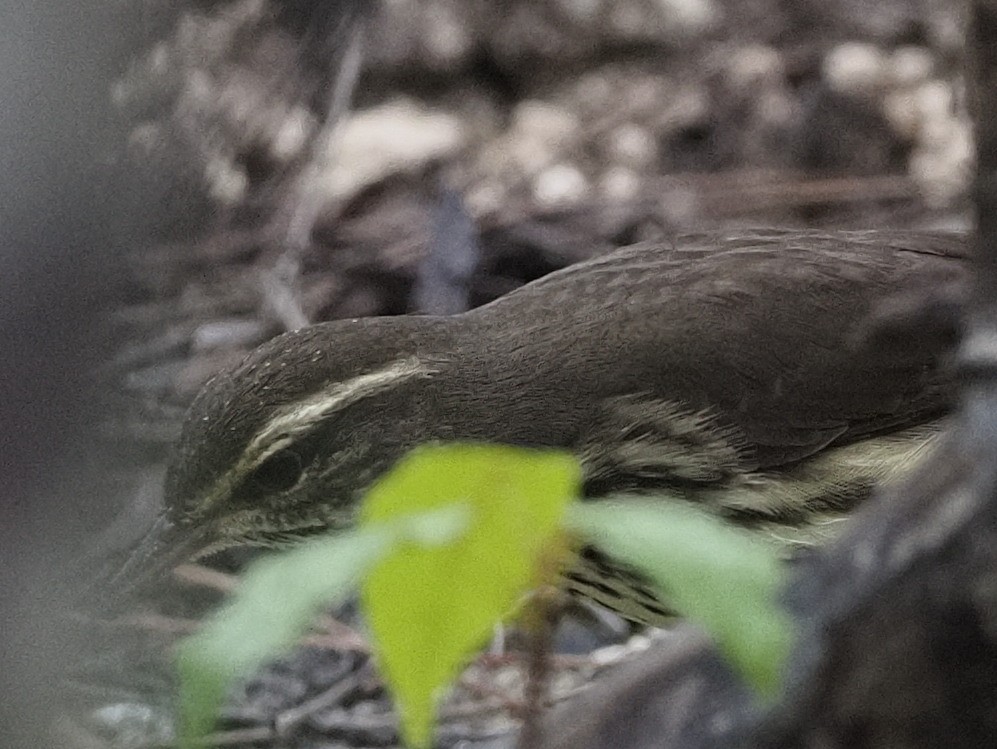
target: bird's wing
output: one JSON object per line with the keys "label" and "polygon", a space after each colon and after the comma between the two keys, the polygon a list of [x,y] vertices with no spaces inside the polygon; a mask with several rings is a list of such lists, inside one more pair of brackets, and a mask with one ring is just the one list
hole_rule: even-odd
{"label": "bird's wing", "polygon": [[648,243],[625,248],[546,277],[482,309],[479,314],[497,321],[496,332],[513,314],[530,342],[544,386],[578,392],[578,401],[637,393],[690,410],[704,409],[740,431],[751,450],[756,468],[771,468],[804,459],[827,446],[916,425],[946,412],[953,395],[951,376],[943,366],[949,343],[928,326],[912,326],[904,346],[862,346],[856,334],[880,305],[967,283],[968,240],[955,233],[898,232],[743,231],[735,233],[689,235],[670,245]]}

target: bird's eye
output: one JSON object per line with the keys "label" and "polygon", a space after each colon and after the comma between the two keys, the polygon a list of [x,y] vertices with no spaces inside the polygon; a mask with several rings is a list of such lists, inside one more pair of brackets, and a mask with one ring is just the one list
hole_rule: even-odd
{"label": "bird's eye", "polygon": [[268,491],[282,491],[292,488],[299,480],[304,468],[302,459],[295,450],[285,449],[277,452],[265,459],[253,472],[250,477],[256,485]]}

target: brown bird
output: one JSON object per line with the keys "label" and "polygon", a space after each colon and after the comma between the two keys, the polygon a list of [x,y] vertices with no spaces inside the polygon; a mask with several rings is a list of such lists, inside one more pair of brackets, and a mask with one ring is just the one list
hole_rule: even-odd
{"label": "brown bird", "polygon": [[[899,347],[855,347],[855,332],[887,299],[908,299],[965,283],[967,242],[962,235],[918,232],[836,232],[757,230],[684,236],[673,244],[647,243],[626,247],[544,277],[476,310],[449,317],[387,317],[325,322],[277,337],[208,383],[193,403],[167,474],[164,513],[128,568],[135,576],[234,545],[280,545],[316,533],[351,526],[363,492],[407,451],[420,444],[457,440],[569,449],[584,465],[586,497],[666,491],[786,543],[822,536],[878,482],[896,479],[931,448],[952,400],[951,376],[944,369],[945,341],[920,325],[912,330],[913,343]],[[566,588],[642,621],[659,621],[669,610],[637,577],[590,548],[564,580]]]}

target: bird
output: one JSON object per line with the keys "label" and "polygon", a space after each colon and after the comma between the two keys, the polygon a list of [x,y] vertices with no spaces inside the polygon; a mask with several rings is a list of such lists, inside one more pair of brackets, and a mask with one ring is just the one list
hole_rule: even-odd
{"label": "bird", "polygon": [[[968,283],[969,248],[965,235],[941,232],[758,229],[699,233],[627,246],[549,274],[481,307],[455,315],[374,317],[324,322],[280,335],[257,348],[239,365],[212,378],[193,401],[166,473],[163,510],[128,566],[139,577],[234,546],[280,546],[354,524],[363,494],[409,451],[421,445],[459,441],[569,450],[583,467],[583,500],[666,494],[756,533],[793,545],[832,535],[838,523],[881,482],[899,479],[938,443],[955,395],[945,344],[919,324],[903,347],[856,345],[855,332],[888,300],[907,299]],[[560,583],[572,595],[599,603],[637,622],[658,623],[674,615],[667,602],[640,575],[587,546]]]}

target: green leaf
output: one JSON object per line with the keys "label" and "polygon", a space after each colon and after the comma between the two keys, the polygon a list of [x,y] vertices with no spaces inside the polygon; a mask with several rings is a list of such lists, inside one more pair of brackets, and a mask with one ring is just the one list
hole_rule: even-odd
{"label": "green leaf", "polygon": [[292,644],[305,631],[317,612],[334,600],[343,597],[356,588],[359,577],[385,553],[398,533],[396,528],[382,527],[313,541],[289,551],[262,559],[249,567],[234,598],[210,618],[200,632],[181,643],[177,655],[181,686],[181,746],[195,746],[197,738],[210,731],[227,688],[234,679],[248,674],[265,660]]}
{"label": "green leaf", "polygon": [[369,492],[361,512],[363,525],[387,521],[417,511],[455,504],[471,508],[470,528],[456,541],[440,545],[416,538],[378,563],[362,585],[362,600],[382,672],[389,684],[400,713],[403,733],[410,745],[425,746],[431,740],[433,715],[439,693],[457,674],[468,656],[485,642],[495,623],[508,614],[541,577],[546,554],[562,547],[560,527],[565,507],[579,492],[581,473],[576,461],[567,454],[490,445],[446,445],[420,448],[412,453]]}
{"label": "green leaf", "polygon": [[776,600],[785,574],[777,549],[708,514],[675,503],[625,500],[573,505],[568,512],[568,527],[616,559],[642,571],[663,590],[670,605],[706,627],[733,665],[764,695],[772,695],[779,686],[782,669],[792,641],[791,621]]}

